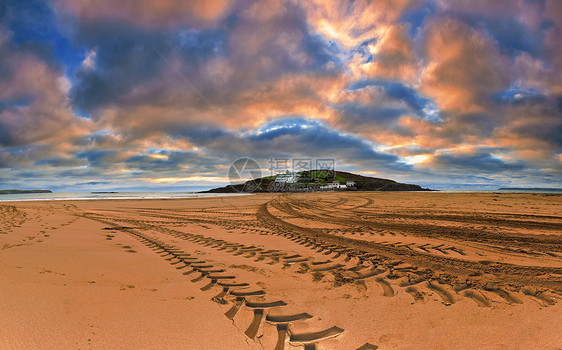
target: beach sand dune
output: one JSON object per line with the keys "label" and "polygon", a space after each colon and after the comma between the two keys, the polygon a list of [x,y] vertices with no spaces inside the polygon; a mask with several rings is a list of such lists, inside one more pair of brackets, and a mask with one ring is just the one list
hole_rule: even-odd
{"label": "beach sand dune", "polygon": [[121,349],[125,348],[240,349],[556,349],[562,348],[562,196],[553,194],[386,192],[332,192],[300,194],[261,194],[248,196],[163,200],[123,200],[16,202],[0,204],[0,346],[9,349]]}

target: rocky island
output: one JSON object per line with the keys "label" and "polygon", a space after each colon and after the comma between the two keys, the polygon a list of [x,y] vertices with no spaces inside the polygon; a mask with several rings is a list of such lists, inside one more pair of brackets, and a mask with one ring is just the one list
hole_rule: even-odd
{"label": "rocky island", "polygon": [[401,183],[388,179],[364,176],[347,172],[337,171],[332,171],[313,170],[293,173],[288,172],[281,174],[250,180],[240,184],[236,184],[204,191],[201,193],[224,193],[247,192],[255,192],[259,193],[268,192],[302,192],[331,191],[335,190],[342,191],[432,191],[418,185]]}

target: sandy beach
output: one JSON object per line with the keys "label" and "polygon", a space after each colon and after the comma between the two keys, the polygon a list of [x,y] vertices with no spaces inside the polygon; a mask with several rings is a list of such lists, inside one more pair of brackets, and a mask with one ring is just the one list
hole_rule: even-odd
{"label": "sandy beach", "polygon": [[562,196],[557,194],[390,192],[327,192],[302,194],[260,194],[246,196],[159,200],[106,200],[15,202],[0,202],[0,349],[377,349],[562,349]]}

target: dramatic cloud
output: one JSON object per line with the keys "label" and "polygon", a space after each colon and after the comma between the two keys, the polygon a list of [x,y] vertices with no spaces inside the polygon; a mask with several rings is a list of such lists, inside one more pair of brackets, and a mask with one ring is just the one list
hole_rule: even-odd
{"label": "dramatic cloud", "polygon": [[74,115],[67,95],[69,83],[61,72],[43,60],[32,47],[14,45],[11,41],[10,33],[0,29],[0,70],[0,167],[7,168],[28,166],[53,154],[58,154],[58,160],[73,162],[71,145],[72,140],[89,131],[91,127],[90,123]]}
{"label": "dramatic cloud", "polygon": [[425,0],[285,1],[275,0],[159,1],[7,0],[0,3],[0,187],[50,187],[54,189],[155,188],[178,189],[225,184],[228,165],[238,157],[253,157],[266,167],[271,157],[335,158],[338,168],[442,188],[474,184],[486,188],[501,186],[562,186],[562,45],[562,6],[558,0],[471,1]]}
{"label": "dramatic cloud", "polygon": [[357,73],[362,76],[369,77],[373,77],[410,82],[416,82],[421,65],[419,60],[414,51],[413,41],[408,34],[408,26],[404,25],[392,25],[387,27],[383,30],[380,38],[377,42],[368,44],[368,48],[371,55],[367,60],[368,62],[361,65],[361,70]]}
{"label": "dramatic cloud", "polygon": [[69,14],[76,15],[82,20],[88,21],[103,18],[108,18],[119,21],[129,21],[137,25],[152,27],[164,27],[191,24],[206,24],[216,22],[226,15],[232,4],[230,0],[192,0],[188,1],[176,0],[161,0],[157,1],[147,0],[126,0],[122,1],[100,0],[94,2],[87,0],[53,0],[56,8],[60,11]]}
{"label": "dramatic cloud", "polygon": [[495,92],[508,88],[510,81],[509,62],[500,52],[494,41],[460,21],[452,19],[437,19],[429,22],[424,32],[424,54],[427,64],[423,71],[421,78],[421,90],[434,99],[442,110],[454,113],[476,113],[484,111],[487,107],[489,97]]}
{"label": "dramatic cloud", "polygon": [[316,0],[302,2],[311,24],[319,32],[328,38],[336,41],[347,47],[354,47],[363,42],[371,40],[381,34],[381,27],[384,31],[384,26],[394,22],[398,19],[405,9],[412,5],[416,1],[408,0],[391,0],[371,1],[367,0],[349,1],[329,1]]}

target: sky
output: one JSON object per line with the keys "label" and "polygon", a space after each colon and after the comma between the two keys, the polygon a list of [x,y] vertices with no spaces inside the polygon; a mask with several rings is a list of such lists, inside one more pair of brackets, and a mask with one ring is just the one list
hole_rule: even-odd
{"label": "sky", "polygon": [[245,156],[256,160],[268,176],[270,160],[284,158],[335,159],[336,169],[439,189],[496,189],[500,187],[562,187],[562,0],[404,0],[342,1],[122,0],[0,0],[0,189],[50,189],[56,191],[141,190],[194,190],[227,184],[230,163]]}

